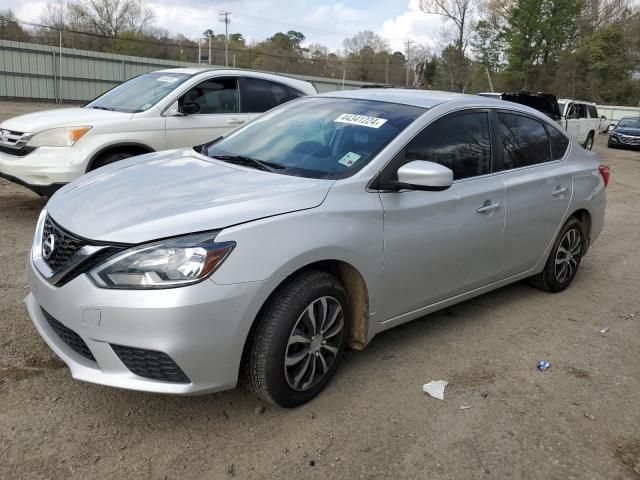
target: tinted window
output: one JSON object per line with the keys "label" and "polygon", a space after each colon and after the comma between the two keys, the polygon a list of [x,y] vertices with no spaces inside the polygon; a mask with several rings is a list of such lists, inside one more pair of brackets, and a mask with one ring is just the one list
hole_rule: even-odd
{"label": "tinted window", "polygon": [[284,85],[277,83],[265,80],[253,78],[242,78],[241,82],[242,100],[242,111],[248,113],[261,113],[302,95],[301,93]]}
{"label": "tinted window", "polygon": [[577,109],[579,118],[587,118],[587,109],[585,104],[576,104]]}
{"label": "tinted window", "polygon": [[454,179],[461,179],[491,173],[491,146],[488,119],[486,112],[476,112],[459,115],[451,115],[435,122],[427,127],[405,147],[404,154],[405,163],[415,160],[423,160],[435,162],[450,168],[454,174]]}
{"label": "tinted window", "polygon": [[369,163],[384,147],[417,118],[425,112],[424,108],[370,100],[308,97],[275,109],[206,149],[208,156],[215,157],[242,156],[268,162],[276,173],[317,178],[347,178]]}
{"label": "tinted window", "polygon": [[539,121],[520,115],[504,113],[498,113],[498,128],[500,135],[500,141],[502,146],[504,169],[512,169],[545,162],[551,160],[550,142],[543,124]]}
{"label": "tinted window", "polygon": [[547,125],[547,129],[548,131],[551,144],[551,151],[553,160],[558,160],[564,157],[569,144],[568,138],[561,132],[557,128]]}
{"label": "tinted window", "polygon": [[591,118],[598,118],[598,114],[597,109],[595,105],[588,105],[587,107],[590,119]]}
{"label": "tinted window", "polygon": [[192,88],[178,100],[180,106],[186,103],[194,103],[199,105],[200,109],[198,114],[237,113],[239,110],[237,79],[233,78],[215,78],[203,82]]}

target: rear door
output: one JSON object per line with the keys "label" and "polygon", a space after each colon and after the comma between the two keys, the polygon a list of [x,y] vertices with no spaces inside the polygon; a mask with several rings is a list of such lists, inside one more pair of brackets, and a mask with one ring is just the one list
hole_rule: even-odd
{"label": "rear door", "polygon": [[305,94],[285,84],[259,78],[251,77],[240,77],[241,107],[241,111],[252,119],[269,110],[277,106],[299,97],[305,96]]}
{"label": "rear door", "polygon": [[190,147],[208,142],[245,123],[248,119],[248,115],[240,112],[239,86],[237,77],[214,77],[203,81],[190,89],[177,100],[180,107],[186,104],[197,104],[200,110],[196,113],[184,116],[166,116],[166,132],[167,148]]}
{"label": "rear door", "polygon": [[506,191],[506,219],[502,258],[502,273],[501,277],[505,278],[528,270],[535,266],[555,237],[569,206],[572,193],[572,176],[563,160],[569,146],[569,141],[563,133],[555,127],[525,114],[503,111],[498,111],[495,118],[497,132],[500,144],[499,152]]}
{"label": "rear door", "polygon": [[492,172],[492,138],[490,134],[489,112],[485,110],[467,111],[450,114],[430,124],[408,144],[380,174],[383,180],[397,180],[396,172],[400,166],[414,160],[425,160],[443,164],[454,171],[453,186],[444,191],[396,191],[379,193],[384,211],[384,268],[385,300],[381,318],[389,319],[493,282],[499,272],[501,246],[505,216],[505,192],[501,174]]}

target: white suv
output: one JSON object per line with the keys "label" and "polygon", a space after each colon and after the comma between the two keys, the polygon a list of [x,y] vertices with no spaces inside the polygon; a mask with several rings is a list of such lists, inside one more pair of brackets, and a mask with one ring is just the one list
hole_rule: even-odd
{"label": "white suv", "polygon": [[562,125],[572,137],[576,139],[585,149],[591,150],[594,142],[595,136],[600,130],[600,119],[597,109],[596,104],[590,102],[566,99],[559,99],[558,103],[562,117],[561,122]]}
{"label": "white suv", "polygon": [[0,124],[0,177],[22,185],[41,195],[50,195],[60,187],[87,172],[125,158],[154,151],[199,145],[210,141],[245,123],[271,108],[296,98],[317,93],[312,83],[288,77],[244,70],[190,68],[164,70],[140,75],[112,89],[81,108],[55,109],[15,117]]}

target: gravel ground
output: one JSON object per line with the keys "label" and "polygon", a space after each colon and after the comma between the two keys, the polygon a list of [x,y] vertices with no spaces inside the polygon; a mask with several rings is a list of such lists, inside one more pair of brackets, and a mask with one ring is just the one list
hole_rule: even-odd
{"label": "gravel ground", "polygon": [[[542,293],[521,282],[381,334],[363,352],[349,352],[333,382],[317,400],[290,411],[263,405],[244,390],[187,398],[138,393],[76,382],[39,337],[31,323],[22,302],[25,295],[24,266],[36,219],[45,201],[24,189],[0,179],[0,479],[172,478],[211,479],[238,477],[250,479],[318,478],[523,479],[640,479],[640,260],[640,152],[608,150],[601,135],[595,148],[612,167],[605,230],[590,250],[572,287],[558,295]],[[422,384],[435,379],[449,380],[444,402],[422,394]],[[0,103],[1,118],[37,108],[33,105]],[[553,365],[546,373],[535,370],[537,360],[550,359]]]}

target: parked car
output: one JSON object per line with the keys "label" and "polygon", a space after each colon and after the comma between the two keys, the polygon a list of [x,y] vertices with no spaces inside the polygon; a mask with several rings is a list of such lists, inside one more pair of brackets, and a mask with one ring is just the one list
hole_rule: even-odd
{"label": "parked car", "polygon": [[149,152],[201,144],[226,133],[278,105],[299,97],[317,93],[312,83],[288,77],[250,71],[227,69],[184,68],[164,70],[140,75],[112,89],[81,108],[55,109],[15,117],[0,124],[0,176],[26,187],[41,195],[49,195],[65,184],[85,173],[122,159]]}
{"label": "parked car", "polygon": [[567,132],[577,140],[585,149],[590,150],[592,149],[596,134],[600,131],[600,118],[595,103],[590,102],[566,99],[559,99],[558,104],[563,118],[562,123]]}
{"label": "parked car", "polygon": [[640,117],[625,117],[618,121],[616,125],[611,132],[608,139],[608,148],[621,148],[628,147],[635,148],[640,147]]}
{"label": "parked car", "polygon": [[608,170],[594,154],[583,149],[545,115],[522,105],[460,94],[391,89],[332,92],[297,100],[275,109],[219,141],[202,148],[154,153],[123,161],[88,174],[57,191],[39,217],[28,269],[29,294],[25,302],[36,328],[55,353],[67,363],[74,378],[100,384],[145,391],[178,394],[213,392],[235,387],[241,371],[257,396],[287,408],[314,398],[329,382],[347,345],[362,350],[379,332],[519,280],[527,279],[543,290],[558,293],[570,285],[588,248],[603,228]]}
{"label": "parked car", "polygon": [[513,93],[499,93],[489,92],[479,93],[478,95],[490,98],[500,99],[527,106],[535,109],[543,113],[555,121],[559,123],[562,117],[558,105],[557,98],[552,93],[521,91]]}

